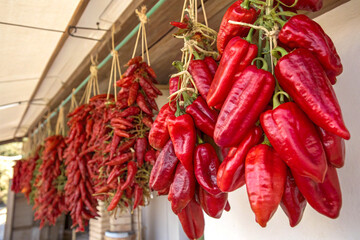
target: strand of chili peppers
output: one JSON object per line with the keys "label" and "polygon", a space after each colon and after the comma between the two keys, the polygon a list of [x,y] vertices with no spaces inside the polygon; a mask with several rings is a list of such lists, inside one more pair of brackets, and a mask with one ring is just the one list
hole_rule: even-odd
{"label": "strand of chili peppers", "polygon": [[37,193],[35,197],[33,209],[35,209],[34,220],[40,220],[40,229],[46,224],[55,225],[57,218],[68,210],[65,205],[63,184],[64,186],[65,178],[64,180],[63,153],[66,146],[63,136],[59,135],[54,136],[51,136],[46,139],[45,138],[44,149],[42,156],[42,163],[39,169],[39,173],[37,183]]}
{"label": "strand of chili peppers", "polygon": [[106,101],[106,95],[104,94],[92,98],[88,104],[81,105],[68,115],[69,118],[68,125],[70,129],[66,142],[68,146],[64,156],[65,160],[67,181],[65,187],[65,202],[73,223],[72,228],[76,227],[76,231],[84,231],[85,226],[88,225],[89,220],[97,216],[97,201],[94,197],[93,181],[92,172],[88,164],[94,153],[94,147],[92,144],[95,140],[98,129],[92,119],[91,112],[95,110],[96,106],[101,105],[101,103]]}
{"label": "strand of chili peppers", "polygon": [[109,138],[105,141],[99,141],[99,151],[95,153],[90,164],[94,170],[95,182],[95,197],[108,203],[108,211],[124,210],[131,206],[134,210],[137,206],[147,204],[150,196],[150,191],[148,185],[149,177],[152,166],[155,160],[156,151],[148,145],[147,136],[152,123],[153,110],[158,111],[155,98],[162,93],[153,85],[156,83],[156,76],[152,68],[145,63],[141,57],[135,57],[127,63],[128,68],[116,84],[122,88],[118,95],[118,102],[109,104],[100,111],[98,118],[102,118],[103,123],[101,127],[107,129],[106,136]]}

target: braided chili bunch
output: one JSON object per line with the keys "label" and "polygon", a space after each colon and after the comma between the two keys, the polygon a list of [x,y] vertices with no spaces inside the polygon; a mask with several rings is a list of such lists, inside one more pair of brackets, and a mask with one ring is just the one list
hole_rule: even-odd
{"label": "braided chili bunch", "polygon": [[63,155],[66,145],[63,136],[59,135],[51,136],[45,139],[44,150],[42,154],[42,162],[38,170],[37,183],[36,182],[37,192],[35,196],[33,209],[35,209],[35,220],[40,220],[40,229],[47,223],[48,224],[55,225],[57,218],[63,213],[67,211],[65,203],[64,185],[66,181],[65,174],[65,168],[63,160]]}

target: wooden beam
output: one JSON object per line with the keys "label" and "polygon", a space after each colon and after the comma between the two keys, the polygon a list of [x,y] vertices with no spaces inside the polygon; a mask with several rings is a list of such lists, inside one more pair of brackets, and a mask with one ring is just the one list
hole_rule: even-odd
{"label": "wooden beam", "polygon": [[66,41],[69,36],[67,29],[71,26],[76,26],[86,7],[90,1],[91,0],[81,0],[78,4],[67,26],[65,31],[62,35],[55,48],[49,60],[46,65],[44,70],[41,75],[39,80],[29,100],[25,110],[15,131],[14,134],[13,138],[16,138],[16,136],[30,107],[31,103],[36,95],[40,87],[47,75],[56,58],[64,45]]}

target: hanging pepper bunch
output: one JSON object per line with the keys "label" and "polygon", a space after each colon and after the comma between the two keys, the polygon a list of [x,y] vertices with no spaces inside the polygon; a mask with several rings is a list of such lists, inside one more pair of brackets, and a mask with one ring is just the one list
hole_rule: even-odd
{"label": "hanging pepper bunch", "polygon": [[[33,209],[35,209],[35,220],[40,220],[40,228],[42,228],[45,223],[55,225],[57,218],[63,213],[67,211],[64,198],[64,186],[66,181],[65,172],[65,168],[63,160],[63,154],[66,147],[65,141],[63,135],[54,135],[45,139],[44,148],[42,156],[42,162],[39,168],[36,182],[37,192],[35,196]],[[35,167],[35,161],[34,163],[34,169]]]}
{"label": "hanging pepper bunch", "polygon": [[334,219],[339,215],[341,204],[341,191],[335,167],[342,167],[344,163],[344,139],[349,139],[350,135],[345,126],[339,104],[332,86],[336,82],[336,78],[342,71],[341,61],[330,38],[318,24],[304,15],[296,15],[295,11],[299,9],[315,11],[321,9],[322,1],[303,1],[299,0],[279,1],[268,0],[264,1],[241,0],[235,2],[227,11],[222,21],[218,35],[217,45],[222,56],[206,99],[209,106],[221,109],[214,130],[214,142],[221,147],[230,148],[226,157],[219,167],[217,174],[217,185],[222,192],[232,192],[245,184],[251,207],[256,216],[256,221],[264,228],[280,204],[293,227],[300,222],[307,201],[317,212]]}
{"label": "hanging pepper bunch", "polygon": [[17,161],[15,165],[14,164],[13,184],[12,182],[11,190],[15,192],[16,193],[22,192],[25,196],[27,199],[29,203],[30,199],[30,194],[32,190],[32,181],[37,161],[39,158],[39,152],[41,148],[42,147],[38,147],[36,151],[34,152],[34,156],[27,158],[29,159],[24,159]]}
{"label": "hanging pepper bunch", "polygon": [[216,183],[216,176],[220,163],[212,140],[218,115],[217,110],[211,109],[206,102],[213,79],[218,67],[215,60],[218,55],[214,50],[216,43],[216,36],[217,32],[202,24],[197,21],[197,9],[194,5],[196,1],[189,1],[181,22],[171,22],[172,26],[180,28],[174,37],[184,39],[183,57],[182,62],[174,62],[174,66],[178,69],[178,73],[173,75],[169,80],[170,102],[162,107],[150,131],[149,142],[155,149],[161,150],[150,176],[150,185],[151,189],[158,191],[159,195],[167,195],[173,211],[178,217],[187,236],[191,239],[196,239],[202,236],[204,231],[204,220],[203,209],[210,217],[220,218],[224,209],[228,211],[230,207],[227,200],[229,194],[221,192]]}
{"label": "hanging pepper bunch", "polygon": [[94,197],[93,180],[92,170],[89,165],[89,162],[94,154],[95,148],[92,144],[97,136],[100,127],[92,120],[91,112],[95,110],[96,106],[107,101],[106,95],[93,97],[88,104],[84,104],[76,108],[73,112],[68,115],[69,120],[67,124],[70,128],[68,136],[66,140],[67,147],[64,156],[65,160],[67,181],[65,185],[65,200],[66,206],[71,216],[73,223],[72,227],[77,227],[77,231],[84,231],[84,226],[88,224],[89,220],[97,216],[97,201]]}
{"label": "hanging pepper bunch", "polygon": [[11,190],[16,193],[17,193],[21,192],[22,188],[22,184],[25,170],[23,169],[27,170],[23,167],[26,160],[27,159],[22,159],[17,161],[13,167],[13,177],[12,181]]}
{"label": "hanging pepper bunch", "polygon": [[108,108],[108,112],[105,111],[99,112],[106,123],[107,135],[109,139],[102,142],[98,152],[93,157],[91,164],[98,170],[94,173],[97,177],[95,185],[95,195],[98,199],[108,201],[108,206],[107,210],[110,211],[118,209],[123,210],[130,206],[134,209],[138,206],[147,204],[150,196],[150,192],[148,184],[150,172],[156,158],[156,152],[148,143],[147,137],[152,123],[153,111],[159,111],[155,99],[157,96],[163,94],[155,87],[156,79],[156,75],[150,66],[140,57],[135,57],[127,63],[128,68],[116,84],[122,88],[117,97],[117,101],[112,108]]}

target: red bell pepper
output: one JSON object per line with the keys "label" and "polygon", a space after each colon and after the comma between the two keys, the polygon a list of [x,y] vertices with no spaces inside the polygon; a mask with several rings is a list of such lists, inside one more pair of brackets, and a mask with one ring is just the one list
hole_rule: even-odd
{"label": "red bell pepper", "polygon": [[306,201],[304,197],[301,193],[296,184],[294,178],[291,173],[290,169],[287,170],[287,175],[284,192],[282,197],[281,204],[280,202],[281,207],[289,219],[289,222],[291,227],[295,227],[301,220],[306,206]]}
{"label": "red bell pepper", "polygon": [[342,204],[342,199],[340,186],[338,177],[336,169],[329,164],[325,179],[323,183],[317,183],[313,181],[309,178],[298,175],[296,172],[293,172],[296,184],[303,195],[307,201],[315,210],[324,215],[330,218],[337,218],[340,212]]}
{"label": "red bell pepper", "polygon": [[168,117],[175,114],[175,111],[171,109],[169,104],[165,104],[160,110],[158,115],[156,119],[153,124],[148,137],[149,143],[152,147],[158,150],[162,149],[168,141],[170,137],[167,125],[167,121],[166,121]]}
{"label": "red bell pepper", "polygon": [[206,63],[212,76],[212,78],[214,77],[217,70],[218,66],[216,62],[213,57],[208,56],[206,57],[205,57],[203,61]]}
{"label": "red bell pepper", "polygon": [[214,132],[215,126],[218,116],[218,115],[217,111],[210,109],[204,99],[200,96],[198,96],[197,99],[192,102],[192,104],[186,107],[186,113],[188,113],[193,119],[196,127],[209,136],[212,137]]}
{"label": "red bell pepper", "polygon": [[215,127],[214,136],[214,141],[220,146],[237,146],[242,141],[246,134],[257,121],[261,112],[265,109],[272,96],[275,85],[275,80],[271,73],[262,69],[258,69],[252,65],[247,67],[237,79],[222,108],[217,122]]}
{"label": "red bell pepper", "polygon": [[221,192],[216,182],[216,176],[220,163],[215,150],[210,143],[204,143],[196,146],[195,150],[194,159],[194,170],[197,181],[200,185],[203,188],[209,193],[213,195],[217,195],[221,193]]}
{"label": "red bell pepper", "polygon": [[331,83],[334,84],[336,83],[336,76],[340,75],[343,71],[343,67],[339,56],[333,43],[331,39],[324,31],[319,24],[314,21],[305,15],[300,14],[292,17],[290,19],[284,26],[279,33],[279,39],[281,43],[288,47],[293,48],[303,48],[309,50],[313,54],[314,54],[321,64],[325,71]]}
{"label": "red bell pepper", "polygon": [[287,171],[285,163],[281,160],[279,155],[270,147],[264,144],[260,144],[252,148],[247,155],[245,165],[245,178],[248,195],[251,207],[256,216],[256,220],[262,227],[266,227],[267,223],[277,209],[282,197],[284,190],[286,178],[286,171]]}
{"label": "red bell pepper", "polygon": [[245,184],[245,159],[248,152],[252,147],[259,143],[259,142],[262,137],[262,131],[260,127],[255,127],[247,133],[243,141],[239,145],[238,147],[234,147],[234,150],[231,150],[219,167],[217,174],[217,184],[221,191],[226,192],[230,192],[235,190],[239,188]]}
{"label": "red bell pepper", "polygon": [[217,48],[220,54],[223,54],[224,50],[228,43],[231,39],[237,36],[246,37],[250,29],[249,27],[237,25],[232,24],[227,21],[231,20],[246,23],[250,23],[250,24],[254,23],[257,17],[257,13],[255,9],[248,6],[243,6],[242,0],[238,0],[229,7],[223,17],[219,30],[217,38]]}
{"label": "red bell pepper", "polygon": [[281,156],[281,157],[292,170],[303,176],[309,177],[318,182],[323,182],[327,168],[326,156],[320,139],[316,129],[313,124],[295,103],[291,102],[288,102],[281,105],[273,110],[269,110],[262,114],[260,118],[261,125],[272,146]]}
{"label": "red bell pepper", "polygon": [[328,163],[337,168],[340,168],[344,166],[345,156],[345,144],[344,139],[340,138],[340,137],[328,132],[321,128],[318,128],[318,130],[325,152]]}
{"label": "red bell pepper", "polygon": [[321,9],[323,5],[323,0],[298,0],[294,7],[293,5],[295,2],[295,0],[281,0],[281,4],[282,3],[287,5],[287,7],[292,6],[291,9],[300,10],[312,11],[313,12],[317,11]]}
{"label": "red bell pepper", "polygon": [[149,184],[150,188],[157,191],[160,191],[169,187],[172,183],[178,162],[178,160],[175,154],[173,144],[171,140],[169,140],[160,153],[153,167],[150,175]]}
{"label": "red bell pepper", "polygon": [[171,203],[172,211],[176,214],[178,214],[191,200],[194,196],[195,192],[195,188],[196,182],[193,172],[188,171],[181,163],[177,166],[173,182],[172,183],[169,190],[168,199]]}
{"label": "red bell pepper", "polygon": [[250,44],[245,40],[239,37],[234,37],[229,43],[225,50],[209,90],[207,98],[207,102],[210,107],[213,107],[223,103],[231,89],[235,81],[234,77],[236,73],[241,72],[248,66],[257,55],[258,50],[256,45]]}
{"label": "red bell pepper", "polygon": [[[276,77],[282,87],[294,100],[300,107],[316,125],[345,139],[350,139],[350,133],[346,128],[343,120],[341,110],[333,89],[322,67],[314,55],[309,51],[305,49],[297,49],[292,52],[282,57],[278,62],[275,68]],[[301,71],[299,71],[299,67],[301,67]]]}
{"label": "red bell pepper", "polygon": [[184,231],[189,239],[199,239],[202,235],[203,237],[205,224],[203,212],[199,203],[198,204],[194,197],[188,204],[178,215],[181,224]]}
{"label": "red bell pepper", "polygon": [[213,77],[207,65],[204,60],[191,60],[189,64],[188,70],[190,74],[191,74],[196,86],[198,91],[199,91],[200,95],[206,99]]}
{"label": "red bell pepper", "polygon": [[184,114],[177,117],[173,116],[169,116],[166,121],[167,123],[169,134],[174,146],[175,153],[177,157],[187,170],[191,172],[193,171],[193,154],[196,142],[196,132],[193,120],[189,114]]}
{"label": "red bell pepper", "polygon": [[201,207],[202,207],[206,214],[207,214],[211,217],[216,218],[220,218],[224,209],[225,209],[226,205],[227,205],[228,193],[221,193],[216,196],[213,195],[209,193],[204,189],[201,186],[199,189],[199,199]]}

